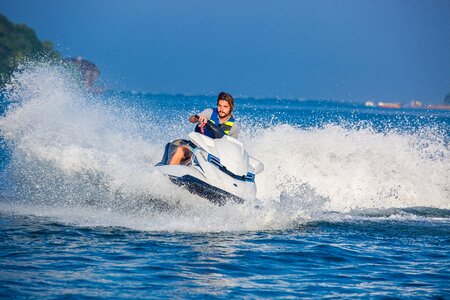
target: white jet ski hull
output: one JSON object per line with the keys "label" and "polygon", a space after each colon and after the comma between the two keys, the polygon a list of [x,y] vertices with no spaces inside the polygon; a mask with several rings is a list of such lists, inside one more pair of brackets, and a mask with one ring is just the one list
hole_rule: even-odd
{"label": "white jet ski hull", "polygon": [[[167,165],[170,143],[166,147],[166,152],[161,163],[157,165],[160,171],[168,176],[172,182],[185,188],[190,192],[198,195],[218,205],[224,205],[227,201],[231,201],[239,203],[255,200],[256,196],[255,173],[262,171],[263,167],[261,163],[247,154],[242,143],[232,137],[226,136],[220,139],[212,139],[197,133],[191,133],[189,136],[191,143],[195,148],[189,165]],[[224,161],[228,165],[223,165]]]}

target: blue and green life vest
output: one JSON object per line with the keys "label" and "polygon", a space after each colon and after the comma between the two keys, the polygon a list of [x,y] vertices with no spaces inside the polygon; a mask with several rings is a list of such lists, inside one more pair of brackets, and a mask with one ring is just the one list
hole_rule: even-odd
{"label": "blue and green life vest", "polygon": [[[214,108],[211,116],[210,121],[215,124],[219,124],[219,127],[228,135],[235,121],[234,117],[232,116],[225,122],[221,124],[220,122],[218,113],[217,108]],[[209,137],[214,138],[214,136],[212,132],[205,127],[204,128],[204,134]],[[195,132],[201,132],[199,125],[198,123],[195,128]]]}

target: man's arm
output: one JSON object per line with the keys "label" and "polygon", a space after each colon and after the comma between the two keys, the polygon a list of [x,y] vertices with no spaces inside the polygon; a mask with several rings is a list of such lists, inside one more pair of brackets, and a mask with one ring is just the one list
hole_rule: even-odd
{"label": "man's arm", "polygon": [[234,123],[230,130],[228,135],[233,137],[237,139],[238,137],[239,130],[239,126],[237,122],[234,122]]}
{"label": "man's arm", "polygon": [[198,120],[195,116],[195,115],[190,116],[189,121],[192,123],[196,123],[198,122],[205,123],[211,118],[213,111],[211,108],[208,108],[198,114],[199,118]]}

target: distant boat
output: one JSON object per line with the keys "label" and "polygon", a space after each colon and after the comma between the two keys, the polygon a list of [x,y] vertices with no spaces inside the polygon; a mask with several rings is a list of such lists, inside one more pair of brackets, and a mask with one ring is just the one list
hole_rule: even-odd
{"label": "distant boat", "polygon": [[423,108],[427,109],[441,109],[450,110],[450,105],[428,105]]}
{"label": "distant boat", "polygon": [[421,101],[417,100],[411,100],[410,105],[411,108],[419,108],[423,107],[423,103]]}
{"label": "distant boat", "polygon": [[390,103],[382,102],[378,102],[377,107],[386,108],[401,108],[401,103]]}

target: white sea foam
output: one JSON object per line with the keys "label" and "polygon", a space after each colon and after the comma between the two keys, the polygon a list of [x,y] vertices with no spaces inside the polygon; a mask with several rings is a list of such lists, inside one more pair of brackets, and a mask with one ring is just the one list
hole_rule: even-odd
{"label": "white sea foam", "polygon": [[[448,181],[450,170],[449,150],[442,139],[438,139],[431,130],[426,134],[404,134],[393,132],[377,133],[369,128],[356,130],[333,125],[318,129],[304,130],[287,125],[273,127],[264,131],[247,141],[249,151],[266,163],[266,170],[258,179],[258,188],[261,197],[265,199],[277,199],[283,191],[295,191],[300,184],[305,184],[312,188],[319,195],[327,199],[323,209],[343,212],[363,208],[381,208],[423,206],[448,209],[450,205]],[[431,137],[423,141],[423,136]]]}
{"label": "white sea foam", "polygon": [[152,167],[159,161],[167,138],[188,132],[186,128],[174,124],[166,134],[150,129],[158,126],[158,116],[153,116],[151,107],[144,113],[130,106],[106,104],[101,97],[85,93],[64,67],[32,63],[23,67],[6,91],[7,98],[16,103],[0,121],[1,134],[8,142],[13,156],[9,171],[16,181],[16,202],[2,205],[2,210],[53,217],[65,222],[89,226],[122,226],[142,230],[211,231],[281,229],[304,222],[327,219],[331,210],[346,216],[354,210],[369,209],[403,208],[419,206],[450,209],[448,181],[450,173],[449,147],[433,129],[415,134],[390,131],[377,133],[369,126],[358,128],[331,125],[310,129],[301,129],[291,125],[275,125],[268,128],[257,126],[251,130],[243,128],[242,136],[250,153],[265,163],[265,171],[257,177],[258,203],[232,204],[218,207],[175,186]]}

